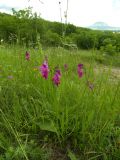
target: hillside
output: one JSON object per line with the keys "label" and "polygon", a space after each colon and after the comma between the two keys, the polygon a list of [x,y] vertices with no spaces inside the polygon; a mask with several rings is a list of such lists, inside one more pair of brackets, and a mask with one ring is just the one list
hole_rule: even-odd
{"label": "hillside", "polygon": [[[29,7],[28,9],[17,11],[16,12],[13,8],[13,15],[6,14],[2,13],[0,13],[0,44],[4,43],[5,44],[18,45],[27,47],[38,48],[42,46],[48,47],[52,46],[53,47],[63,47],[67,49],[91,49],[95,48],[99,50],[102,49],[102,52],[105,51],[105,53],[112,54],[118,53],[120,50],[120,34],[111,32],[112,28],[108,31],[109,26],[106,24],[102,22],[96,23],[91,27],[91,29],[87,28],[78,27],[72,24],[65,24],[63,23],[46,21],[36,14],[32,13],[32,12]],[[92,28],[93,28],[95,29],[93,31]]]}

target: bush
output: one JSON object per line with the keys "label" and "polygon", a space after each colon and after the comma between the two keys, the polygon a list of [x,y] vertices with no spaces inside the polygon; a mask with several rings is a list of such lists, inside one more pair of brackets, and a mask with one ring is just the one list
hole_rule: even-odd
{"label": "bush", "polygon": [[76,43],[79,48],[85,49],[89,49],[94,48],[97,42],[95,37],[92,33],[88,32],[83,32],[79,34],[76,38]]}
{"label": "bush", "polygon": [[116,52],[116,46],[115,46],[111,44],[108,44],[104,46],[101,46],[100,50],[105,54],[114,55]]}
{"label": "bush", "polygon": [[60,46],[61,44],[61,40],[60,36],[56,33],[54,33],[50,31],[48,31],[44,37],[43,44],[49,46]]}

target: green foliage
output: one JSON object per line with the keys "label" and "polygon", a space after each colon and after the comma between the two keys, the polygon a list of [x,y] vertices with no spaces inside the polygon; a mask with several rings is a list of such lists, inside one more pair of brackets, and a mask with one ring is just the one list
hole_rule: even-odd
{"label": "green foliage", "polygon": [[33,18],[32,9],[33,8],[30,7],[26,8],[27,9],[16,11],[13,7],[12,9],[13,15],[20,19],[32,19]]}
{"label": "green foliage", "polygon": [[47,29],[48,27],[50,31],[54,33],[56,33],[60,36],[62,36],[63,32],[63,26],[65,25],[58,22],[49,23],[48,21],[47,25]]}
{"label": "green foliage", "polygon": [[66,26],[65,24],[65,35],[68,35],[66,36],[73,34],[71,33],[76,33],[76,26],[75,26],[71,24],[67,24]]}
{"label": "green foliage", "polygon": [[94,36],[91,32],[87,31],[89,32],[82,32],[77,36],[76,41],[77,44],[79,48],[86,49],[90,49],[95,47],[96,40]]}
{"label": "green foliage", "polygon": [[108,38],[104,39],[103,43],[103,47],[102,45],[100,49],[102,52],[103,53],[111,55],[115,55],[117,51],[117,48],[115,44],[117,42],[114,40],[109,39],[111,38]]}
{"label": "green foliage", "polygon": [[112,44],[108,44],[106,45],[101,47],[102,54],[103,53],[111,55],[115,55],[116,53],[116,46],[113,46]]}
{"label": "green foliage", "polygon": [[61,44],[61,39],[58,34],[50,31],[48,31],[44,36],[43,40],[44,39],[44,41],[43,41],[44,45],[49,46],[60,46]]}
{"label": "green foliage", "polygon": [[68,152],[68,156],[70,159],[71,160],[77,160],[76,156],[69,150]]}

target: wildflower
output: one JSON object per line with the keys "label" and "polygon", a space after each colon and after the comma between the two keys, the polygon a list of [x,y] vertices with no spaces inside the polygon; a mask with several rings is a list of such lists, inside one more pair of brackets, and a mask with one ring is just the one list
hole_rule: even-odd
{"label": "wildflower", "polygon": [[78,67],[82,69],[83,68],[83,64],[78,64]]}
{"label": "wildflower", "polygon": [[83,75],[83,69],[82,71],[83,67],[83,64],[78,64],[78,66],[77,70],[79,78],[81,78]]}
{"label": "wildflower", "polygon": [[60,78],[61,77],[61,73],[60,70],[56,70],[56,73],[59,74]]}
{"label": "wildflower", "polygon": [[48,64],[46,60],[45,60],[43,64],[42,65],[41,67],[40,65],[40,70],[43,77],[43,78],[47,79],[48,78],[49,70]]}
{"label": "wildflower", "polygon": [[56,72],[53,78],[52,79],[52,80],[57,87],[60,83],[61,74],[60,70],[56,70]]}
{"label": "wildflower", "polygon": [[68,68],[68,64],[64,64],[64,68],[67,72]]}
{"label": "wildflower", "polygon": [[29,62],[30,58],[30,53],[26,51],[25,57],[27,61],[28,60]]}

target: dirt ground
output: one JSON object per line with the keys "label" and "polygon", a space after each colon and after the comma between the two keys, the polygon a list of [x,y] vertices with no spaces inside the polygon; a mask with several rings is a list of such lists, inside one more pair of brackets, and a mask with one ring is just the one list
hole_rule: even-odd
{"label": "dirt ground", "polygon": [[100,65],[100,67],[95,69],[95,72],[98,73],[103,72],[111,74],[110,75],[110,79],[117,81],[120,81],[120,68],[117,68],[113,67],[115,68],[110,68],[106,66],[102,67]]}

